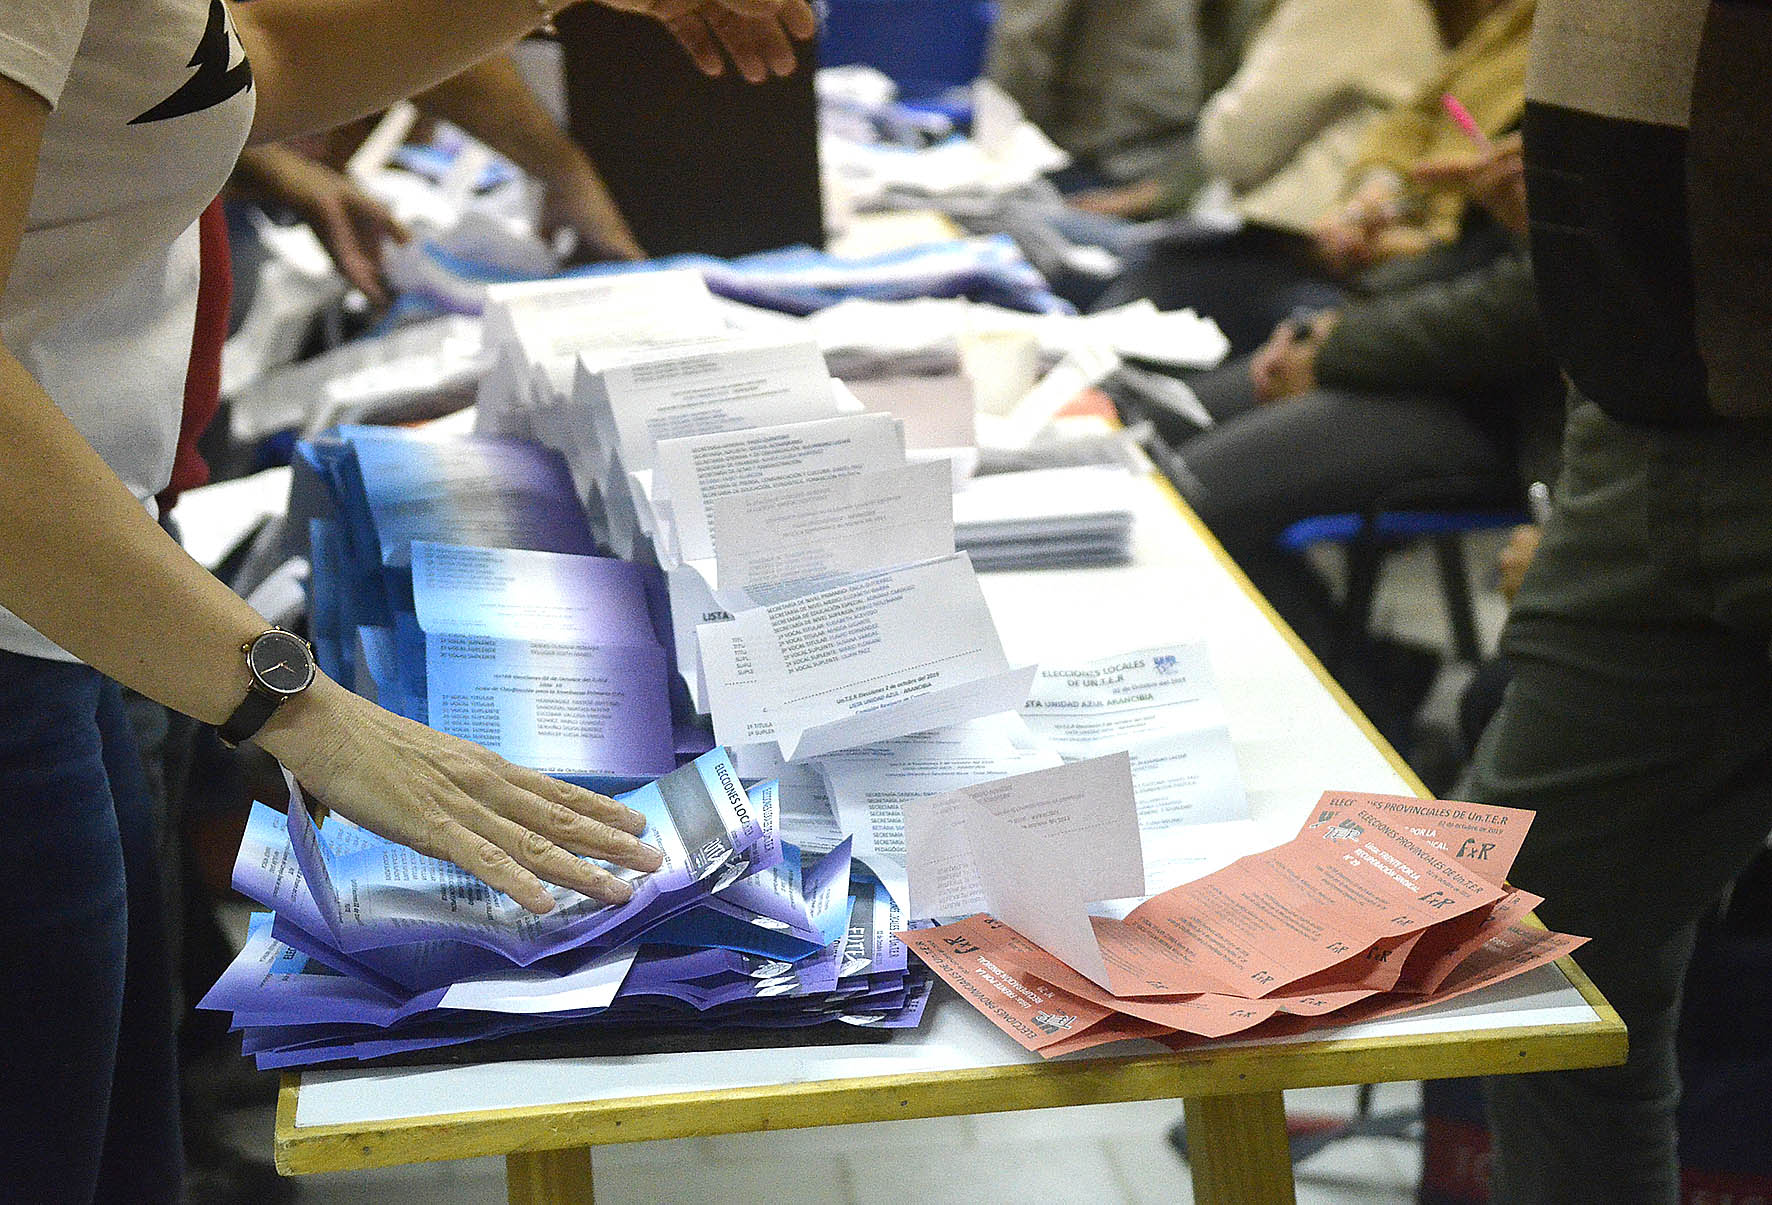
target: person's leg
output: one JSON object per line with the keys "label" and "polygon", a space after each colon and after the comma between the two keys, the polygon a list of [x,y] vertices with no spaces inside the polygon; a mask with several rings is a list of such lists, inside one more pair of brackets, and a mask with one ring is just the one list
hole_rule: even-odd
{"label": "person's leg", "polygon": [[1378,681],[1348,645],[1342,617],[1326,584],[1304,558],[1279,548],[1276,537],[1294,521],[1318,514],[1367,511],[1383,505],[1512,488],[1505,449],[1450,400],[1439,398],[1319,390],[1303,397],[1249,408],[1180,447],[1182,493],[1266,598],[1364,708],[1381,711]]}
{"label": "person's leg", "polygon": [[[1159,391],[1146,389],[1128,389],[1122,373],[1110,378],[1107,387],[1113,395],[1126,423],[1149,422],[1159,439],[1171,448],[1176,448],[1201,435],[1204,430],[1194,412],[1178,407]],[[1216,423],[1223,423],[1256,406],[1249,357],[1238,357],[1210,370],[1174,374]]]}
{"label": "person's leg", "polygon": [[1097,311],[1147,298],[1164,311],[1189,307],[1216,321],[1230,342],[1233,356],[1253,352],[1295,308],[1320,308],[1337,304],[1345,297],[1342,288],[1310,265],[1300,236],[1250,227],[1233,234],[1182,238],[1157,243],[1128,255],[1125,269],[1094,304]]}
{"label": "person's leg", "polygon": [[1505,656],[1497,655],[1481,664],[1460,696],[1458,707],[1458,731],[1465,751],[1474,750],[1500,706],[1505,690],[1512,677],[1512,665]]}
{"label": "person's leg", "polygon": [[12,902],[0,915],[0,1055],[6,1069],[0,1100],[0,1201],[90,1201],[97,1187],[123,999],[127,915],[124,865],[96,718],[101,678],[89,668],[0,652],[0,881],[6,882]]}
{"label": "person's leg", "polygon": [[1631,1052],[1623,1067],[1499,1078],[1486,1083],[1495,1140],[1493,1198],[1504,1205],[1550,1202],[1672,1202],[1678,1199],[1674,1114],[1680,1090],[1673,1041],[1696,922],[1762,844],[1772,823],[1772,669],[1766,650],[1772,627],[1772,507],[1763,487],[1772,473],[1772,430],[1660,434],[1615,424],[1584,404],[1572,416],[1557,509],[1518,600],[1503,643],[1515,673],[1459,797],[1535,809],[1538,817],[1510,879],[1547,899],[1539,914],[1551,927],[1593,938],[1575,958],[1627,1023]]}
{"label": "person's leg", "polygon": [[174,993],[162,872],[163,816],[149,785],[121,688],[107,680],[101,686],[97,715],[125,865],[128,927],[123,1006],[111,1092],[111,1115],[105,1139],[98,1200],[177,1201],[184,1166],[179,1124]]}

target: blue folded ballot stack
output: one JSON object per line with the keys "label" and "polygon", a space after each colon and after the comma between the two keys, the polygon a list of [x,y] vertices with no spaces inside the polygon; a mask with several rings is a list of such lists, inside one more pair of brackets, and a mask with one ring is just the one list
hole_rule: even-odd
{"label": "blue folded ballot stack", "polygon": [[775,782],[743,789],[724,750],[715,750],[620,798],[648,819],[643,839],[663,852],[664,865],[647,876],[619,870],[636,888],[629,902],[612,906],[557,887],[553,912],[537,917],[456,866],[383,839],[334,814],[317,823],[293,781],[288,816],[259,805],[252,813],[235,868],[236,889],[272,911],[255,916],[244,948],[201,1005],[231,1012],[246,1051],[264,1069],[381,1058],[571,1026],[628,1032],[797,1027],[833,1023],[891,1029],[919,1023],[931,983],[893,935],[904,920],[881,884],[851,859],[847,842],[813,861],[779,838]]}
{"label": "blue folded ballot stack", "polygon": [[635,788],[710,747],[711,738],[673,720],[677,676],[662,582],[646,567],[600,556],[565,464],[557,453],[528,441],[485,437],[430,437],[388,428],[348,427],[299,447],[292,512],[305,518],[309,538],[311,635],[322,670],[397,713],[487,746],[511,760],[606,792]]}
{"label": "blue folded ballot stack", "polygon": [[232,1013],[245,1050],[264,1068],[389,1057],[572,1026],[631,1031],[801,1027],[831,1023],[890,1028],[917,1024],[932,983],[893,935],[904,919],[883,885],[841,845],[813,857],[780,838],[777,783],[745,784],[686,704],[662,574],[655,568],[600,555],[567,463],[556,450],[519,439],[429,435],[383,428],[345,427],[299,446],[290,511],[309,533],[311,633],[323,669],[396,712],[486,746],[513,761],[617,797],[649,818],[643,839],[664,852],[664,867],[646,876],[611,867],[635,886],[631,900],[614,906],[556,887],[556,908],[537,917],[460,868],[379,837],[335,814],[317,818],[292,779],[288,815],[255,805],[236,864],[235,887],[269,911],[254,918],[248,943],[203,1003]]}

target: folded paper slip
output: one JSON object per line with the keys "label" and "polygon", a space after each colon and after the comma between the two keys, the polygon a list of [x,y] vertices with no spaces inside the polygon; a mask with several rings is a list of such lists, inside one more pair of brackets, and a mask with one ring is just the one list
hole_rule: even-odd
{"label": "folded paper slip", "polygon": [[344,1060],[409,1058],[427,1051],[567,1026],[621,1030],[630,1042],[669,1029],[788,1028],[835,1024],[890,1029],[916,1025],[922,1014],[931,980],[920,964],[910,964],[892,931],[899,919],[894,909],[879,906],[879,885],[868,876],[852,877],[845,849],[809,865],[803,882],[811,893],[806,909],[828,941],[806,958],[776,959],[724,948],[688,948],[653,941],[669,924],[648,929],[646,945],[607,952],[585,947],[520,968],[505,962],[422,991],[384,988],[336,970],[277,940],[269,915],[255,916],[250,940],[201,1005],[229,1011],[246,1050],[263,1067],[307,1066]]}
{"label": "folded paper slip", "polygon": [[[1068,1048],[1114,1016],[1201,1038],[1220,1038],[1260,1025],[1297,1025],[1318,1017],[1364,1015],[1401,997],[1411,1005],[1439,997],[1466,964],[1505,938],[1540,899],[1500,885],[1530,824],[1530,812],[1391,796],[1327,792],[1296,839],[1143,902],[1122,921],[1085,914],[1087,871],[1042,834],[971,808],[956,811],[982,902],[994,914],[903,935],[914,952],[1029,1049]],[[942,811],[942,799],[911,807],[908,845],[917,845],[919,826]],[[912,855],[913,914],[920,889],[943,864]],[[1039,1021],[1041,1013],[1072,1018],[1062,1033]],[[1039,899],[1016,885],[1041,882]]]}
{"label": "folded paper slip", "polygon": [[1212,1040],[1283,1037],[1398,1015],[1496,984],[1554,961],[1576,950],[1586,939],[1547,932],[1516,921],[1490,937],[1433,993],[1409,996],[1368,993],[1319,997],[1274,997],[1257,1001],[1217,995],[1131,1000],[1115,999],[999,923],[977,916],[956,924],[905,933],[909,948],[957,992],[1024,1048],[1051,1057],[1129,1038],[1155,1038],[1182,1050]]}
{"label": "folded paper slip", "polygon": [[775,744],[784,760],[796,761],[855,746],[942,727],[1017,708],[1025,698],[1034,668],[1010,666],[972,567],[963,553],[898,568],[813,594],[736,614],[730,622],[702,624],[697,631],[716,738],[731,745]]}

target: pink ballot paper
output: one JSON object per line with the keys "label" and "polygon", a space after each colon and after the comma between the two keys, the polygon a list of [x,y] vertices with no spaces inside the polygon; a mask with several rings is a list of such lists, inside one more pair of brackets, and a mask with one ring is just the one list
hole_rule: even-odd
{"label": "pink ballot paper", "polygon": [[1182,991],[1210,991],[1258,999],[1354,957],[1378,944],[1460,915],[1500,899],[1501,888],[1467,872],[1407,835],[1378,810],[1355,807],[1347,823],[1328,828],[1309,826],[1288,844],[1244,858],[1221,871],[1158,895],[1138,906],[1122,923],[1096,917],[1093,925],[1102,956],[1110,968],[1109,988],[1117,995],[1164,995]]}
{"label": "pink ballot paper", "polygon": [[[1366,808],[1393,818],[1409,837],[1498,885],[1502,884],[1522,844],[1533,817],[1532,811],[1411,797],[1331,791],[1324,793],[1305,829],[1335,830],[1359,824],[1349,816],[1350,809]],[[1354,959],[1293,986],[1291,991],[1317,993],[1362,989],[1384,991],[1398,986],[1406,966],[1424,967],[1437,953],[1463,948],[1470,937],[1484,929],[1489,910],[1483,908],[1433,928],[1378,943]]]}
{"label": "pink ballot paper", "polygon": [[[1541,900],[1502,883],[1529,829],[1532,813],[1512,809],[1347,792],[1327,792],[1293,841],[1244,858],[1223,870],[1150,898],[1121,921],[1086,914],[1077,886],[1051,875],[1044,912],[1017,905],[1012,921],[986,915],[902,934],[906,946],[1020,1044],[1047,1057],[1157,1030],[1183,1043],[1247,1033],[1288,1033],[1402,1012],[1521,973],[1565,954],[1583,941],[1525,927],[1526,916]],[[1026,869],[1028,836],[970,817],[973,861],[987,906],[1004,896],[1011,872]],[[1009,846],[1000,860],[988,852],[997,840]]]}

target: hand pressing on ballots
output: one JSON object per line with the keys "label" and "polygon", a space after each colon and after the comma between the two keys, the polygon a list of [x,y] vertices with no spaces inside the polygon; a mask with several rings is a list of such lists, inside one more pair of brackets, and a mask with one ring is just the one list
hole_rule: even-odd
{"label": "hand pressing on ballots", "polygon": [[725,57],[729,57],[746,82],[762,83],[772,75],[786,77],[798,67],[793,41],[806,41],[816,32],[817,22],[812,6],[804,0],[598,0],[608,8],[651,16],[663,24],[705,74],[716,77],[725,71]]}
{"label": "hand pressing on ballots", "polygon": [[662,865],[660,852],[638,840],[646,818],[613,800],[513,764],[480,747],[399,717],[321,677],[301,696],[282,706],[258,735],[257,742],[286,766],[305,790],[360,825],[423,853],[454,862],[537,915],[554,908],[544,880],[610,903],[623,903],[633,894],[630,885],[582,858],[587,856],[647,873]]}

